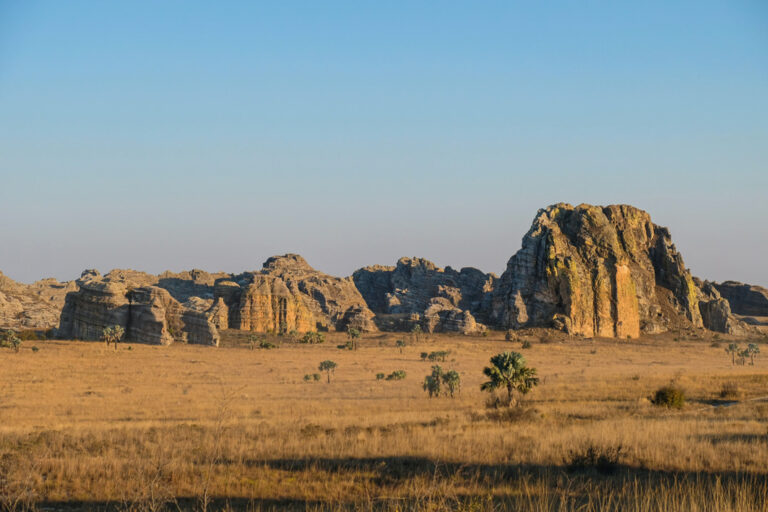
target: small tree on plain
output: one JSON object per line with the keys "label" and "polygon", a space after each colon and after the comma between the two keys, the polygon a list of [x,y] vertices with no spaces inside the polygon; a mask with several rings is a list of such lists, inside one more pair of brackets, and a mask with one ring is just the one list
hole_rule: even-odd
{"label": "small tree on plain", "polygon": [[352,345],[352,350],[357,350],[358,346],[358,339],[360,338],[361,334],[359,330],[350,326],[347,330],[347,335]]}
{"label": "small tree on plain", "polygon": [[105,346],[108,348],[111,342],[114,346],[114,350],[117,351],[117,345],[119,341],[124,337],[125,331],[123,327],[119,325],[115,325],[113,326],[104,328],[102,332],[102,338],[105,342]]}
{"label": "small tree on plain", "polygon": [[7,329],[3,334],[1,345],[11,349],[18,353],[20,349],[22,342],[21,338],[19,337],[13,329]]}
{"label": "small tree on plain", "polygon": [[738,345],[734,343],[730,343],[726,349],[725,348],[726,353],[730,353],[732,357],[732,365],[735,365],[735,358],[738,353],[740,349]]}
{"label": "small tree on plain", "polygon": [[442,369],[439,365],[434,365],[432,368],[432,372],[430,375],[426,376],[423,385],[423,389],[428,392],[430,398],[439,396],[441,392],[441,383],[444,373]]}
{"label": "small tree on plain", "polygon": [[748,353],[749,351],[750,363],[752,365],[754,365],[754,359],[760,352],[759,346],[757,344],[751,343],[750,343],[747,348]]}
{"label": "small tree on plain", "polygon": [[442,380],[446,387],[445,392],[448,395],[453,398],[455,394],[460,391],[460,376],[458,372],[454,370],[451,370],[442,375]]}
{"label": "small tree on plain", "polygon": [[490,360],[492,366],[484,368],[483,372],[490,380],[481,385],[481,390],[492,392],[500,388],[506,388],[507,392],[507,404],[510,406],[517,403],[514,399],[514,393],[516,392],[522,395],[526,394],[535,386],[540,382],[536,374],[536,369],[525,366],[525,359],[520,353],[514,352],[506,352],[493,356]]}
{"label": "small tree on plain", "polygon": [[403,350],[406,345],[405,341],[401,339],[398,339],[396,342],[396,346],[401,354],[403,353]]}
{"label": "small tree on plain", "polygon": [[330,376],[332,372],[333,374],[338,364],[333,361],[327,360],[320,363],[318,369],[321,371],[325,371],[327,375],[327,382],[330,383]]}
{"label": "small tree on plain", "polygon": [[412,328],[411,332],[412,338],[413,336],[414,343],[418,344],[421,341],[423,332],[421,326],[417,324]]}

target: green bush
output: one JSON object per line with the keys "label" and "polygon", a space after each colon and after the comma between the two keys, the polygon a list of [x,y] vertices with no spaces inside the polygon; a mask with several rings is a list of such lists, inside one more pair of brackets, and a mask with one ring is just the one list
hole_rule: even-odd
{"label": "green bush", "polygon": [[381,380],[385,379],[386,376],[385,373],[384,373],[381,372],[376,374],[376,380]]}
{"label": "green bush", "polygon": [[397,370],[389,374],[386,378],[386,380],[403,380],[406,376],[406,372],[403,370]]}
{"label": "green bush", "polygon": [[685,404],[686,399],[684,391],[678,387],[670,384],[659,389],[655,392],[651,400],[652,403],[657,406],[678,409],[682,409]]}
{"label": "green bush", "polygon": [[532,345],[530,341],[526,340],[522,342],[522,349],[527,349],[531,348]]}
{"label": "green bush", "polygon": [[319,332],[310,331],[305,334],[299,341],[300,343],[307,344],[320,344],[325,342],[325,338],[323,334]]}

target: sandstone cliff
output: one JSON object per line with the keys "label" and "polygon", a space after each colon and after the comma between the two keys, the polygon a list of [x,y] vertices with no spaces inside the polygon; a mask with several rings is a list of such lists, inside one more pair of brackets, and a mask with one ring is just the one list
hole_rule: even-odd
{"label": "sandstone cliff", "polygon": [[68,294],[61,315],[57,333],[59,337],[90,340],[100,340],[103,329],[118,324],[125,329],[125,340],[166,345],[175,341],[218,346],[219,342],[218,331],[206,312],[183,306],[165,289],[153,285],[140,286],[142,278],[119,271],[103,277],[87,272],[77,282],[79,289]]}
{"label": "sandstone cliff", "polygon": [[486,320],[496,277],[473,268],[463,268],[459,272],[450,267],[440,268],[430,261],[419,258],[401,258],[394,267],[372,266],[357,270],[353,275],[354,281],[371,310],[381,315],[406,315],[412,323],[417,324],[429,332],[455,331],[465,333],[477,332],[486,328],[475,319]]}
{"label": "sandstone cliff", "polygon": [[605,207],[558,204],[539,211],[530,230],[524,237],[522,247],[510,260],[495,292],[490,317],[501,328],[517,328],[529,326],[554,326],[576,335],[635,338],[642,332],[653,333],[683,326],[703,326],[698,297],[699,292],[689,271],[685,268],[682,257],[676,250],[667,229],[653,224],[647,213],[631,206],[619,205]]}
{"label": "sandstone cliff", "polygon": [[264,264],[261,271],[244,273],[216,284],[214,295],[228,306],[230,328],[258,331],[295,331],[304,332],[318,329],[343,331],[349,326],[365,331],[376,331],[373,315],[355,286],[351,278],[337,278],[315,270],[300,255],[288,254],[269,258]]}

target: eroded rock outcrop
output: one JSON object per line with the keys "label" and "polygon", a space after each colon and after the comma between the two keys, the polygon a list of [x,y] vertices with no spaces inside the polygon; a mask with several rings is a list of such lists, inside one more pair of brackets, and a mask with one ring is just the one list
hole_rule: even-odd
{"label": "eroded rock outcrop", "polygon": [[448,267],[444,269],[425,259],[417,258],[401,258],[394,267],[376,265],[357,270],[353,275],[355,284],[371,309],[381,315],[417,315],[416,322],[429,332],[454,332],[471,333],[486,329],[484,325],[476,321],[476,317],[484,321],[491,304],[492,292],[496,278],[493,274],[486,274],[474,268],[463,268],[460,272]]}
{"label": "eroded rock outcrop", "polygon": [[262,271],[245,273],[235,277],[231,280],[219,282],[215,288],[215,297],[229,306],[229,323],[231,328],[262,332],[273,331],[277,332],[294,330],[304,332],[320,329],[342,331],[350,326],[365,331],[376,331],[373,315],[355,286],[351,278],[337,278],[315,270],[300,256],[294,254],[270,257],[264,264]]}
{"label": "eroded rock outcrop", "polygon": [[29,329],[39,329],[43,330],[55,327],[58,323],[61,310],[64,304],[66,294],[77,289],[77,285],[73,282],[60,282],[51,278],[41,280],[29,285],[17,282],[9,278],[0,272],[0,328]]}
{"label": "eroded rock outcrop", "polygon": [[768,317],[768,289],[758,286],[746,284],[734,281],[726,281],[722,283],[713,283],[713,285],[724,298],[727,299],[734,313],[741,315],[757,317]]}
{"label": "eroded rock outcrop", "polygon": [[[90,340],[100,340],[103,329],[110,326],[119,325],[125,329],[125,339],[138,342],[167,345],[175,341],[218,346],[220,340],[218,332],[208,312],[198,307],[184,306],[171,296],[168,290],[152,285],[136,286],[131,276],[121,271],[103,277],[86,272],[77,282],[79,289],[68,294],[61,315],[57,334],[61,337]],[[141,284],[144,278],[140,277],[137,281]]]}
{"label": "eroded rock outcrop", "polygon": [[494,298],[490,319],[501,328],[518,328],[530,326],[557,327],[575,335],[635,338],[642,332],[651,333],[664,331],[681,325],[697,327],[703,325],[698,300],[698,290],[689,271],[685,268],[682,257],[674,247],[667,229],[653,224],[647,212],[625,205],[599,206],[558,204],[539,211],[530,230],[524,237],[522,247],[508,262],[507,269],[501,277]]}

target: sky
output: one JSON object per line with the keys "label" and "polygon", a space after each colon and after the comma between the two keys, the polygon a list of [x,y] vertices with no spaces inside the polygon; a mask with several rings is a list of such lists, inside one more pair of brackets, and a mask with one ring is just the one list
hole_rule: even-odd
{"label": "sky", "polygon": [[0,271],[25,283],[49,276],[69,281],[86,269],[132,268],[152,272],[197,268],[235,272],[258,269],[269,255],[300,252],[314,267],[334,275],[347,275],[367,264],[394,264],[400,256],[419,256],[456,269],[467,265],[501,274],[539,209],[555,203],[632,204],[649,212],[656,223],[667,226],[693,275],[714,280],[732,279],[768,286],[768,3],[763,0],[604,2],[586,0],[541,2],[490,1],[210,2],[187,0],[109,2],[0,0]]}

